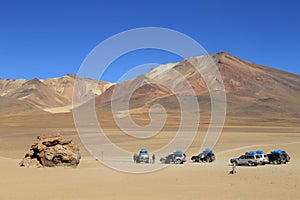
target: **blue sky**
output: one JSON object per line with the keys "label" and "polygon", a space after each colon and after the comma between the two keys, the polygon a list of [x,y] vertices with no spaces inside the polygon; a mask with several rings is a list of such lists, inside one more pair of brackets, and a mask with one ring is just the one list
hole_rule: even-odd
{"label": "blue sky", "polygon": [[[90,51],[102,41],[115,34],[129,29],[143,27],[163,27],[179,31],[195,39],[210,53],[225,51],[246,60],[287,71],[300,74],[300,61],[298,57],[300,50],[300,2],[295,1],[253,0],[249,1],[235,0],[217,0],[213,1],[203,0],[169,1],[165,0],[157,1],[153,0],[103,1],[49,0],[9,0],[1,0],[0,5],[0,78],[22,78],[31,79],[35,77],[39,78],[58,77],[70,73],[76,74],[81,64]],[[144,51],[122,57],[114,63],[104,75],[102,79],[115,82],[132,67],[146,63],[166,63],[180,60],[179,56],[155,51]]]}

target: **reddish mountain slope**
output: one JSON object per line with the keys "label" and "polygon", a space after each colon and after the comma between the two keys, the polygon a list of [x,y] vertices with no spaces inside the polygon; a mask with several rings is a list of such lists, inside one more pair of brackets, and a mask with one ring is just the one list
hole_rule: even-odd
{"label": "reddish mountain slope", "polygon": [[[87,101],[95,96],[100,94],[108,88],[112,84],[107,82],[102,81],[98,81],[85,78],[78,77],[74,75],[69,75],[59,78],[51,78],[44,80],[34,79],[28,81],[24,79],[13,80],[9,79],[0,79],[0,97],[7,97],[11,99],[17,100],[21,100],[25,102],[29,103],[33,106],[46,110],[57,110],[60,112],[61,109],[66,110],[63,112],[67,112],[71,107],[73,95],[73,90],[76,79],[80,86],[77,92],[77,96]],[[18,113],[18,110],[14,111]]]}
{"label": "reddish mountain slope", "polygon": [[32,79],[32,80],[25,82],[22,86],[18,88],[12,93],[5,95],[7,97],[16,98],[14,99],[22,100],[26,101],[36,106],[41,108],[56,107],[64,106],[70,104],[69,100],[63,97],[58,94],[53,90],[37,79]]}
{"label": "reddish mountain slope", "polygon": [[[191,62],[201,65],[205,60],[209,56],[219,69],[225,86],[227,96],[228,116],[252,116],[272,118],[297,117],[300,115],[300,76],[249,62],[240,59],[223,51],[221,53],[196,57],[192,57],[179,63],[175,63],[159,66],[152,69],[148,74],[139,77],[133,80],[124,82],[110,88],[105,92],[96,98],[96,108],[105,107],[110,105],[113,91],[117,94],[115,99],[128,99],[130,94],[132,108],[143,107],[148,107],[154,103],[159,103],[174,110],[178,110],[179,106],[176,99],[171,90],[175,90],[177,95],[188,95],[191,93],[187,89],[187,84],[192,87],[201,105],[204,105],[203,112],[210,108],[208,90],[205,82],[203,78],[193,66]],[[150,84],[141,84],[142,80],[147,80]],[[211,77],[210,81],[220,81]],[[132,95],[127,91],[135,91]]]}
{"label": "reddish mountain slope", "polygon": [[0,96],[0,114],[1,116],[14,115],[25,115],[29,114],[32,115],[46,113],[31,104],[24,101],[13,99],[15,98],[3,97]]}

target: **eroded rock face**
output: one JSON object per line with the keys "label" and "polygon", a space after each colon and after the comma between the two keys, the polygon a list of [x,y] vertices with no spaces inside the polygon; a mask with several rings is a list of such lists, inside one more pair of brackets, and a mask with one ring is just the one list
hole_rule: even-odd
{"label": "eroded rock face", "polygon": [[81,156],[80,157],[79,147],[72,142],[72,139],[66,139],[62,138],[60,134],[58,133],[54,134],[41,136],[38,136],[36,142],[32,144],[30,150],[26,154],[22,161],[20,162],[20,166],[29,167],[49,167],[64,166],[75,167],[79,164]]}

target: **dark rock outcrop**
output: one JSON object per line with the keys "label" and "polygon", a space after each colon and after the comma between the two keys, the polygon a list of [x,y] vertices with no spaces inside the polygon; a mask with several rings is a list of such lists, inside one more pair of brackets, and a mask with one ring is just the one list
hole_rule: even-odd
{"label": "dark rock outcrop", "polygon": [[46,135],[37,137],[37,141],[32,144],[30,150],[26,154],[22,161],[20,162],[20,166],[27,167],[52,167],[61,166],[76,167],[79,163],[81,157],[79,151],[79,147],[72,142],[72,139],[66,139],[62,138],[60,134],[56,133],[57,134]]}

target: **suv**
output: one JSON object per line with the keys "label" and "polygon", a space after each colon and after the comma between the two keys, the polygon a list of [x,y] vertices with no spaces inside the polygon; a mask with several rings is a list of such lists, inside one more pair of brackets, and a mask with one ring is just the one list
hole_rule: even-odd
{"label": "suv", "polygon": [[255,152],[251,151],[252,152],[246,152],[245,155],[243,155],[238,158],[236,158],[230,159],[230,163],[235,163],[237,165],[241,165],[256,166],[260,164],[261,164],[261,160],[259,159],[262,157]]}
{"label": "suv", "polygon": [[174,152],[173,153],[161,158],[160,161],[161,163],[165,164],[169,164],[173,163],[178,164],[184,164],[182,163],[186,162],[186,154],[181,151],[182,150],[178,150]]}
{"label": "suv", "polygon": [[262,165],[268,164],[269,163],[269,159],[267,155],[261,150],[257,150],[256,153],[260,160]]}
{"label": "suv", "polygon": [[213,152],[210,148],[205,149],[202,153],[198,154],[200,155],[192,156],[191,160],[194,162],[213,162],[216,158],[215,159],[215,154]]}
{"label": "suv", "polygon": [[287,151],[281,150],[276,150],[272,151],[269,155],[268,153],[267,155],[269,159],[269,163],[276,164],[285,164],[290,161],[290,156],[285,152]]}
{"label": "suv", "polygon": [[144,148],[140,150],[139,154],[134,154],[134,158],[133,158],[136,163],[149,163],[149,157],[147,149],[144,149]]}

